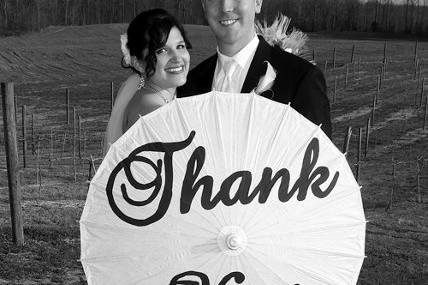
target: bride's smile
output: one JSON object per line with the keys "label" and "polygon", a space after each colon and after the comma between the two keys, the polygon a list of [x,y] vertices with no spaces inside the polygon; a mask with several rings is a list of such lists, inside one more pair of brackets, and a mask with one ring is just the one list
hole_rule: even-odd
{"label": "bride's smile", "polygon": [[178,74],[184,71],[185,71],[185,66],[183,65],[181,65],[179,66],[166,68],[165,71],[171,73],[178,73]]}
{"label": "bride's smile", "polygon": [[189,69],[190,56],[182,35],[178,28],[172,27],[168,36],[168,38],[164,46],[156,50],[156,65],[155,72],[150,79],[153,83],[163,89],[175,88],[186,83],[187,74]]}

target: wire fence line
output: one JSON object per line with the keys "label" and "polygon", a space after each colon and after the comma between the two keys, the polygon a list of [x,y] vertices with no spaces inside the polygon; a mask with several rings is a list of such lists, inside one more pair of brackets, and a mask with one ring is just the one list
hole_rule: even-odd
{"label": "wire fence line", "polygon": [[[17,96],[17,127],[21,160],[24,148],[23,140],[27,140],[27,165],[21,169],[24,187],[46,187],[57,185],[90,181],[102,159],[103,135],[111,107],[114,90],[111,82],[97,83],[113,93],[97,95],[97,101],[91,105],[86,104],[85,98],[66,98],[69,89],[73,95],[73,87],[49,90],[41,92],[37,90],[23,92]],[[402,58],[385,57],[377,60],[359,58],[351,63],[347,48],[341,57],[319,60],[327,63],[319,66],[325,73],[332,110],[342,108],[354,96],[368,99],[373,97],[373,104],[369,100],[364,112],[358,113],[348,118],[341,113],[342,118],[338,120],[332,119],[336,125],[350,122],[351,131],[346,139],[349,149],[344,150],[351,165],[355,167],[355,175],[358,180],[361,172],[360,167],[364,167],[366,156],[373,157],[378,153],[383,153],[377,148],[382,147],[385,153],[397,147],[402,147],[406,142],[385,141],[379,145],[378,133],[386,131],[394,132],[388,128],[389,122],[387,116],[391,111],[384,109],[389,98],[397,95],[391,94],[397,87],[397,80],[406,91],[405,105],[398,106],[400,111],[403,106],[410,106],[414,112],[412,116],[390,119],[405,122],[419,120],[423,111],[421,104],[417,104],[427,97],[423,89],[426,72],[424,60],[416,56],[408,55]],[[35,93],[43,93],[35,100],[37,105],[29,105],[25,116],[27,135],[22,135],[22,116],[18,108]],[[417,160],[400,160],[394,157],[395,172],[400,172],[400,167],[408,166],[417,169]],[[421,138],[426,138],[425,130],[426,112],[425,110],[424,127],[414,128],[409,132],[403,133],[402,138],[415,136],[415,130],[420,132]],[[344,142],[339,134],[332,139],[338,146]],[[420,178],[425,179],[423,174],[427,167],[421,167],[419,173]],[[45,110],[37,106],[56,106],[54,110],[50,107]],[[420,96],[421,100],[409,100],[409,97]],[[5,157],[4,153],[0,153],[1,162]],[[78,88],[90,87],[79,84]],[[383,87],[379,82],[383,78]],[[94,114],[94,108],[100,109]],[[360,132],[351,130],[356,130],[363,128]],[[371,119],[369,125],[366,119]],[[5,170],[5,164],[0,168]],[[50,98],[44,98],[43,94]],[[353,94],[356,90],[358,95]]]}

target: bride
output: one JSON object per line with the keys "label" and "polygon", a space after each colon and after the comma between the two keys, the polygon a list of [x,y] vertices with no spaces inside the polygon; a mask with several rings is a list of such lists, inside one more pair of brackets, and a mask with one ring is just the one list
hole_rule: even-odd
{"label": "bride", "polygon": [[181,24],[171,15],[163,9],[154,9],[145,11],[136,16],[130,23],[126,34],[121,35],[121,48],[123,53],[122,64],[123,68],[130,68],[135,72],[122,85],[118,93],[108,124],[104,142],[104,155],[108,151],[109,147],[113,143],[142,116],[173,100],[176,96],[176,88],[185,84],[189,68],[190,56],[187,49],[191,47]]}

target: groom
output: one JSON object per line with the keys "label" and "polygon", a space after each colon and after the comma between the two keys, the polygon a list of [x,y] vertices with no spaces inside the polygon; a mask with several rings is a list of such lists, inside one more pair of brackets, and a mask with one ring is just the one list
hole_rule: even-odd
{"label": "groom", "polygon": [[326,93],[326,84],[322,72],[315,66],[303,59],[282,50],[277,46],[272,47],[261,37],[256,36],[254,24],[255,16],[260,12],[263,0],[201,0],[206,18],[216,38],[217,44],[217,53],[204,61],[197,66],[189,73],[186,84],[178,90],[180,98],[198,94],[202,94],[214,90],[229,92],[246,93],[251,92],[257,85],[260,79],[266,72],[267,66],[266,61],[272,65],[277,74],[274,84],[270,89],[260,95],[281,103],[287,104],[291,101],[291,106],[315,124],[322,124],[323,131],[331,138],[331,127],[329,102]]}

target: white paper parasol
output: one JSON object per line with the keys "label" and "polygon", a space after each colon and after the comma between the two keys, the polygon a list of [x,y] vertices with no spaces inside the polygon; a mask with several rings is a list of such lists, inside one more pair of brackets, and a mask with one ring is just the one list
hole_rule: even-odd
{"label": "white paper parasol", "polygon": [[211,92],[203,95],[179,99],[141,118],[112,146],[91,182],[85,207],[80,221],[81,231],[81,259],[89,284],[146,284],[150,285],[243,284],[263,285],[292,284],[356,284],[364,257],[365,221],[360,191],[344,156],[319,128],[288,106],[274,102],[254,94],[231,94]]}

